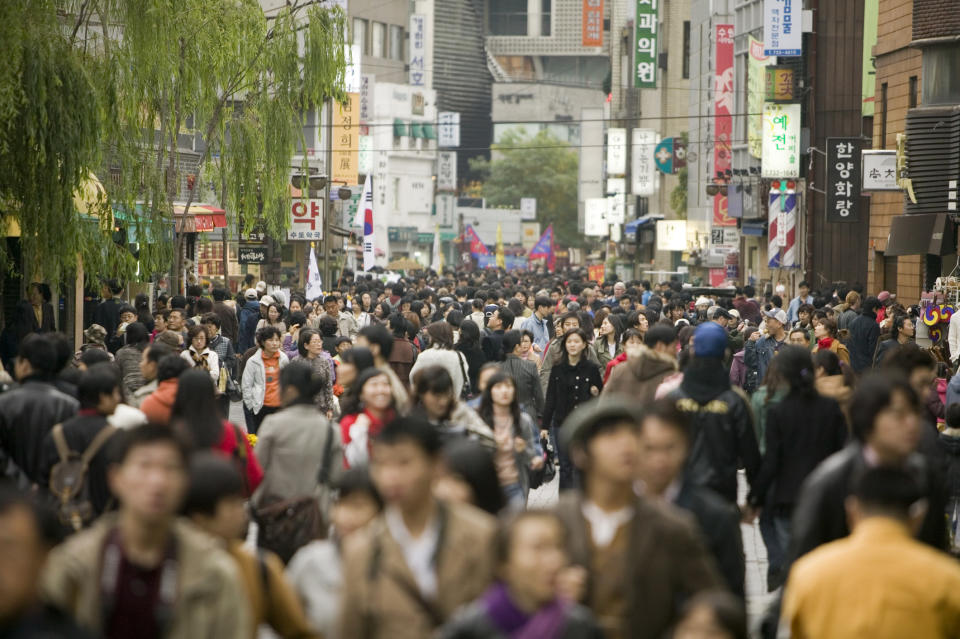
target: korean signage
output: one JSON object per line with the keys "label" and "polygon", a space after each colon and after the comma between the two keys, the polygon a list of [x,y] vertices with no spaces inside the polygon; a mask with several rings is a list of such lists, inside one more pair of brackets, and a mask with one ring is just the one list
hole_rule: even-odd
{"label": "korean signage", "polygon": [[740,236],[739,232],[736,228],[722,227],[711,227],[710,248],[712,252],[724,254],[739,250],[739,242]]}
{"label": "korean signage", "polygon": [[748,118],[747,126],[748,130],[747,136],[750,155],[759,159],[762,152],[762,114],[764,101],[765,83],[765,66],[774,62],[773,58],[763,55],[763,42],[750,37],[747,84],[748,88],[747,104]]}
{"label": "korean signage", "polygon": [[583,0],[582,9],[582,46],[587,47],[601,47],[603,43],[604,9],[604,0]]}
{"label": "korean signage", "polygon": [[452,194],[442,193],[436,194],[436,203],[437,223],[442,227],[451,227],[454,223],[456,203],[456,196]]}
{"label": "korean signage", "polygon": [[416,87],[426,87],[426,69],[425,64],[426,42],[426,19],[424,14],[414,14],[410,16],[409,41],[409,85]]}
{"label": "korean signage", "polygon": [[608,205],[606,198],[590,198],[585,201],[584,206],[584,234],[588,236],[596,236],[601,237],[607,235],[609,231],[608,224],[606,217]]}
{"label": "korean signage", "polygon": [[802,0],[764,0],[764,54],[770,56],[802,56]]}
{"label": "korean signage", "polygon": [[656,88],[658,61],[658,6],[659,0],[637,0],[636,7],[636,15],[634,65],[635,65],[634,84],[636,88]]}
{"label": "korean signage", "polygon": [[358,185],[359,143],[359,94],[351,93],[348,97],[346,104],[337,103],[333,106],[332,141],[332,160],[333,164],[332,179],[335,184],[350,185]]}
{"label": "korean signage", "polygon": [[686,228],[686,220],[658,220],[656,223],[657,251],[687,251]]}
{"label": "korean signage", "polygon": [[290,217],[290,223],[287,233],[287,240],[323,240],[323,201],[318,199],[303,200],[295,197],[291,202]]}
{"label": "korean signage", "polygon": [[520,204],[521,218],[523,220],[531,221],[536,220],[537,202],[537,198],[521,198]]}
{"label": "korean signage", "polygon": [[438,115],[438,146],[442,148],[455,148],[460,146],[460,114],[455,112],[440,112]]}
{"label": "korean signage", "polygon": [[361,88],[361,80],[362,76],[361,65],[361,48],[358,43],[353,45],[345,45],[345,55],[349,63],[345,68],[344,77],[344,87],[347,93],[358,93]]}
{"label": "korean signage", "polygon": [[267,251],[265,246],[259,245],[245,245],[241,244],[238,248],[238,264],[265,264],[267,260]]}
{"label": "korean signage", "polygon": [[779,104],[765,103],[763,113],[762,166],[761,178],[799,178],[800,168],[800,130],[801,104]]}
{"label": "korean signage", "polygon": [[626,151],[627,133],[626,129],[620,128],[611,128],[607,130],[607,175],[621,175],[625,173],[626,169]]}
{"label": "korean signage", "polygon": [[895,150],[864,150],[862,154],[862,191],[896,191],[901,189],[897,183],[897,166]]}
{"label": "korean signage", "polygon": [[649,129],[633,129],[632,150],[632,172],[633,194],[640,196],[651,196],[656,192],[657,184],[656,168],[653,154],[657,143],[657,133]]}
{"label": "korean signage", "polygon": [[361,75],[359,97],[360,101],[359,106],[359,114],[360,122],[366,124],[374,119],[374,76],[369,74]]}
{"label": "korean signage", "polygon": [[794,99],[795,93],[795,70],[791,68],[775,66],[770,66],[765,69],[766,74],[765,81],[765,100],[774,102],[783,101],[789,102]]}
{"label": "korean signage", "polygon": [[417,227],[398,227],[390,226],[388,229],[388,240],[392,242],[415,242],[418,240],[419,232]]}
{"label": "korean signage", "polygon": [[442,151],[438,153],[437,172],[437,189],[441,191],[456,191],[457,187],[457,153],[454,151]]}
{"label": "korean signage", "polygon": [[861,154],[863,143],[860,138],[827,138],[827,169],[826,222],[855,222],[859,220],[862,161]]}
{"label": "korean signage", "polygon": [[240,243],[251,244],[266,244],[267,236],[262,222],[257,222],[249,232],[245,233],[241,231],[238,235]]}
{"label": "korean signage", "polygon": [[[717,24],[715,33],[716,61],[714,88],[714,141],[713,164],[714,176],[721,174],[726,175],[732,168],[732,144],[734,96],[733,87],[734,65],[734,26],[730,24]],[[727,195],[717,194],[713,199],[713,226],[736,226],[736,220],[728,215]]]}
{"label": "korean signage", "polygon": [[360,135],[358,139],[358,173],[365,176],[372,173],[373,169],[373,160],[374,156],[373,149],[373,136],[369,135]]}

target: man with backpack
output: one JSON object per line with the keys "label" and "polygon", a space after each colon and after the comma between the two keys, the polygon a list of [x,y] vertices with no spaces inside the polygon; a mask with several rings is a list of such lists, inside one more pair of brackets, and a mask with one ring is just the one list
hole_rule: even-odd
{"label": "man with backpack", "polygon": [[78,387],[79,411],[75,417],[54,426],[44,439],[41,452],[40,474],[49,481],[45,485],[56,501],[58,513],[62,524],[75,531],[84,527],[105,511],[111,498],[107,482],[107,461],[106,444],[117,430],[106,421],[121,402],[120,377],[112,363],[100,363],[93,366],[80,377]]}

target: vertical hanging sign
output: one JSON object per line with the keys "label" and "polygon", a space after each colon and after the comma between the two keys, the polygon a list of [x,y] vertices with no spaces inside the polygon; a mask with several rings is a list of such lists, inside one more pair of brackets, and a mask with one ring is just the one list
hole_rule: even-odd
{"label": "vertical hanging sign", "polygon": [[634,87],[639,88],[656,88],[658,61],[658,0],[637,0],[636,9],[635,43],[634,62],[635,68]]}
{"label": "vertical hanging sign", "polygon": [[764,43],[751,37],[749,43],[748,70],[747,84],[748,88],[747,105],[747,119],[748,123],[747,130],[749,152],[752,157],[759,159],[762,154],[762,135],[763,109],[765,89],[765,67],[776,60],[763,54]]}
{"label": "vertical hanging sign", "polygon": [[652,196],[656,191],[657,183],[656,167],[653,154],[658,140],[657,134],[654,130],[633,128],[631,156],[632,182],[632,194],[640,196]]}
{"label": "vertical hanging sign", "polygon": [[409,42],[409,85],[416,87],[426,87],[425,51],[426,36],[425,31],[425,16],[421,14],[411,14],[410,19]]}
{"label": "vertical hanging sign", "polygon": [[[733,123],[732,119],[734,95],[733,91],[734,59],[733,42],[734,26],[729,24],[716,24],[715,41],[716,52],[715,59],[714,100],[714,124],[715,134],[713,162],[715,177],[726,176],[726,172],[732,168],[732,133]],[[736,220],[728,215],[728,205],[727,196],[718,193],[714,198],[713,207],[713,227],[736,226]]]}
{"label": "vertical hanging sign", "polygon": [[603,44],[604,4],[604,0],[583,0],[582,9],[582,46],[587,47],[601,47]]}
{"label": "vertical hanging sign", "polygon": [[860,138],[827,138],[827,193],[826,222],[858,222],[859,216],[862,164],[861,154],[863,143]]}
{"label": "vertical hanging sign", "polygon": [[802,0],[764,0],[764,54],[770,56],[797,57],[802,55]]}
{"label": "vertical hanging sign", "polygon": [[349,93],[345,104],[335,103],[333,110],[333,124],[332,128],[333,140],[332,158],[333,162],[332,182],[337,184],[350,185],[358,185],[359,145],[359,93]]}
{"label": "vertical hanging sign", "polygon": [[626,129],[622,128],[609,128],[607,131],[607,175],[621,175],[625,173],[626,169],[626,161],[627,133]]}
{"label": "vertical hanging sign", "polygon": [[763,128],[761,178],[798,178],[800,170],[800,131],[801,104],[781,104],[765,103],[763,111]]}

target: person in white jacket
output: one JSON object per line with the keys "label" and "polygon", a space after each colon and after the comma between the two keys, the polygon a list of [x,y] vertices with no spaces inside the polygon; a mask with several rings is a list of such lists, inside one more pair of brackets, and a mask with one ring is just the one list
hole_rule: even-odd
{"label": "person in white jacket", "polygon": [[287,356],[280,348],[281,333],[275,326],[268,326],[257,330],[256,341],[259,348],[248,360],[244,368],[241,385],[244,406],[250,417],[247,422],[249,432],[255,434],[266,415],[279,411],[282,405],[279,383],[279,372],[290,362]]}
{"label": "person in white jacket", "polygon": [[181,353],[181,357],[187,361],[192,367],[198,367],[208,371],[215,385],[219,382],[220,372],[220,364],[218,354],[208,347],[208,337],[205,328],[200,325],[190,327],[187,334],[189,347]]}
{"label": "person in white jacket", "polygon": [[451,325],[445,321],[439,321],[429,324],[426,330],[431,342],[431,346],[419,355],[410,372],[409,378],[412,386],[416,375],[419,371],[432,366],[440,366],[447,370],[453,381],[453,387],[457,396],[460,396],[468,379],[468,364],[464,355],[460,352],[453,349],[453,330]]}

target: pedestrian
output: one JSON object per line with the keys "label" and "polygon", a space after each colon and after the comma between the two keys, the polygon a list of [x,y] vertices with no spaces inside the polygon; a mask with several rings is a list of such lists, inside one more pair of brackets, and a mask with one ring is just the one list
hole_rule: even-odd
{"label": "pedestrian", "polygon": [[113,340],[121,323],[120,314],[120,308],[124,305],[120,297],[123,291],[123,286],[115,279],[102,280],[100,294],[102,300],[94,312],[93,322],[103,327],[105,331],[105,338],[109,338],[112,344],[117,346],[111,350],[112,353],[119,349],[120,343]]}
{"label": "pedestrian", "polygon": [[861,299],[859,293],[851,290],[846,294],[843,309],[838,318],[838,331],[845,331],[849,329],[849,325],[860,313]]}
{"label": "pedestrian", "polygon": [[566,578],[568,598],[585,604],[594,613],[607,639],[660,639],[678,619],[676,603],[701,591],[719,587],[722,582],[693,522],[636,494],[634,487],[639,467],[639,420],[636,408],[628,401],[617,399],[603,404],[594,403],[580,408],[564,425],[562,445],[570,449],[584,477],[583,488],[562,494],[557,510],[568,531],[566,547],[576,571]]}
{"label": "pedestrian", "polygon": [[465,357],[461,352],[454,350],[452,327],[447,322],[439,321],[428,325],[426,330],[430,340],[430,347],[419,354],[410,372],[409,378],[411,385],[417,373],[427,367],[440,366],[444,368],[452,379],[454,390],[458,397],[462,396],[465,385],[469,380],[467,373],[467,362]]}
{"label": "pedestrian", "polygon": [[334,398],[333,385],[335,366],[333,361],[323,347],[323,341],[319,333],[313,329],[306,328],[299,331],[298,354],[298,359],[309,365],[313,375],[316,379],[317,393],[314,399],[316,408],[329,419],[333,419],[336,408]]}
{"label": "pedestrian", "polygon": [[603,400],[616,396],[629,397],[642,406],[654,399],[657,389],[664,380],[677,371],[676,347],[677,343],[676,331],[672,326],[658,325],[653,327],[647,332],[643,343],[638,339],[640,334],[628,332],[625,348],[626,359],[623,363],[614,367],[607,382],[604,386],[602,396]]}
{"label": "pedestrian", "polygon": [[411,413],[427,421],[437,428],[443,441],[465,437],[477,441],[491,449],[495,447],[494,433],[472,408],[460,400],[454,388],[452,379],[446,369],[440,366],[423,368],[414,379]]}
{"label": "pedestrian", "polygon": [[671,639],[702,639],[707,636],[713,639],[748,639],[747,614],[742,601],[730,593],[717,590],[700,593],[684,604],[681,618],[674,631]]}
{"label": "pedestrian", "polygon": [[882,365],[884,360],[888,353],[903,345],[913,341],[915,338],[915,326],[914,321],[909,315],[901,314],[892,318],[892,324],[889,338],[878,342],[873,360],[873,366],[878,367]]}
{"label": "pedestrian", "polygon": [[492,547],[496,524],[492,517],[470,506],[438,501],[432,493],[442,443],[436,429],[423,420],[407,417],[388,423],[374,440],[371,458],[371,475],[386,504],[384,513],[355,535],[346,546],[343,564],[344,584],[337,636],[401,639],[428,637],[445,623],[459,607],[476,599],[492,582],[494,565]]}
{"label": "pedestrian", "polygon": [[815,384],[817,392],[822,396],[832,398],[840,405],[849,428],[850,419],[849,412],[849,404],[855,384],[855,378],[849,365],[844,365],[836,354],[831,351],[818,351],[813,354],[813,362],[815,373]]}
{"label": "pedestrian", "polygon": [[286,355],[280,351],[281,333],[275,326],[268,326],[258,330],[256,336],[258,350],[248,359],[243,372],[241,386],[244,404],[251,418],[248,422],[248,429],[252,434],[256,433],[264,418],[280,409],[281,403],[279,384],[279,372],[289,361]]}
{"label": "pedestrian", "polygon": [[139,407],[150,423],[165,425],[169,425],[172,407],[176,397],[179,376],[190,368],[183,358],[176,354],[172,354],[161,357],[157,364],[157,386],[156,390],[143,399]]}
{"label": "pedestrian", "polygon": [[49,285],[39,282],[32,282],[28,288],[27,299],[18,303],[15,314],[15,327],[17,344],[21,343],[27,335],[36,333],[43,334],[55,331],[54,311],[50,302],[52,297]]}
{"label": "pedestrian", "polygon": [[120,433],[114,452],[115,463],[109,474],[110,489],[118,503],[118,512],[101,517],[91,528],[77,534],[51,553],[43,579],[44,599],[70,613],[86,630],[109,639],[132,637],[208,637],[212,639],[235,639],[252,635],[253,628],[236,566],[216,541],[176,517],[188,486],[188,448],[174,431],[167,426],[147,425]]}
{"label": "pedestrian", "polygon": [[205,371],[215,384],[219,384],[220,372],[220,364],[218,354],[209,348],[207,331],[203,326],[198,324],[189,328],[187,332],[187,340],[189,347],[181,353],[181,357],[187,362],[190,367]]}
{"label": "pedestrian", "polygon": [[370,440],[378,434],[386,424],[397,418],[398,410],[388,375],[378,368],[374,367],[366,370],[360,374],[344,404],[340,421],[341,439],[344,449],[345,467],[365,466],[369,460]]}
{"label": "pedestrian", "polygon": [[529,330],[533,337],[533,351],[542,357],[543,352],[548,348],[552,335],[551,319],[553,304],[549,297],[537,295],[535,299],[535,306],[533,314],[524,320],[520,326],[521,330]]}
{"label": "pedestrian", "polygon": [[[550,344],[546,350],[540,372],[541,387],[546,395],[552,369],[555,364],[563,359],[563,350],[561,346],[565,335],[572,330],[582,328],[581,316],[576,312],[568,312],[560,316],[558,335]],[[595,351],[587,347],[583,356],[588,360],[599,366]],[[589,343],[588,339],[585,344]]]}
{"label": "pedestrian", "polygon": [[711,555],[714,559],[730,591],[742,599],[745,594],[745,563],[740,527],[740,514],[737,508],[711,491],[687,480],[684,473],[691,437],[687,417],[669,400],[661,399],[646,405],[640,427],[639,477],[643,483],[644,495],[653,500],[660,500],[690,513],[696,519]]}
{"label": "pedestrian", "polygon": [[465,319],[460,325],[460,337],[454,348],[463,355],[467,364],[467,369],[471,393],[475,396],[479,390],[477,377],[480,370],[486,362],[480,343],[481,335],[479,326],[470,319]]}
{"label": "pedestrian", "polygon": [[326,518],[329,514],[329,509],[332,498],[332,487],[343,470],[343,450],[339,427],[317,410],[315,398],[325,381],[314,375],[310,366],[303,361],[294,361],[280,372],[281,395],[284,409],[267,417],[261,425],[254,451],[264,470],[265,479],[253,497],[253,502],[258,506],[305,496],[316,497]]}
{"label": "pedestrian", "polygon": [[141,322],[134,322],[126,328],[124,341],[125,345],[118,350],[115,356],[115,360],[120,372],[122,381],[123,396],[129,400],[140,387],[144,385],[145,381],[140,370],[140,364],[144,352],[149,344],[149,335],[146,327]]}
{"label": "pedestrian", "polygon": [[404,381],[405,388],[409,382],[403,380],[410,380],[410,372],[416,360],[418,352],[415,345],[407,337],[409,322],[401,313],[394,313],[388,317],[387,326],[392,335],[392,344],[387,355],[390,367],[396,375],[398,379]]}
{"label": "pedestrian", "polygon": [[507,498],[501,485],[493,451],[469,440],[454,440],[447,443],[443,448],[434,491],[436,497],[451,503],[458,503],[472,506],[496,517],[508,506]]}
{"label": "pedestrian", "polygon": [[260,317],[260,307],[258,301],[258,295],[256,289],[250,288],[245,291],[244,296],[245,303],[238,312],[238,339],[237,346],[238,352],[243,352],[255,346],[255,340],[256,330]]}
{"label": "pedestrian", "polygon": [[525,331],[510,330],[505,332],[503,340],[505,359],[500,365],[500,370],[513,379],[516,389],[516,394],[522,410],[539,423],[543,415],[544,398],[536,364],[523,357],[524,342],[528,343],[529,353],[529,338],[524,335]]}
{"label": "pedestrian", "polygon": [[774,309],[765,312],[765,327],[768,335],[764,336],[758,332],[754,333],[744,346],[745,355],[744,362],[750,372],[756,375],[757,379],[761,380],[765,378],[766,369],[770,361],[786,342],[788,336],[786,331],[787,319],[785,312],[778,309]]}
{"label": "pedestrian", "polygon": [[[912,474],[901,468],[882,465],[866,468],[862,474],[852,478],[852,495],[846,507],[852,527],[850,536],[823,545],[799,559],[793,567],[785,590],[782,623],[794,637],[840,637],[867,636],[881,639],[899,637],[947,638],[960,636],[960,569],[954,560],[913,539],[911,532],[922,524],[927,509],[923,497],[925,493]],[[855,597],[859,604],[850,606],[850,597]]]}
{"label": "pedestrian", "polygon": [[621,342],[621,336],[623,332],[623,327],[619,318],[615,315],[608,315],[600,322],[598,336],[592,347],[596,353],[601,370],[605,370],[607,364],[623,351],[623,346]]}
{"label": "pedestrian", "polygon": [[829,350],[835,353],[839,359],[847,365],[851,364],[849,349],[839,340],[837,323],[836,319],[825,317],[814,322],[814,331],[815,345],[813,349],[814,353],[824,350]]}
{"label": "pedestrian", "polygon": [[141,355],[139,366],[140,374],[145,383],[131,394],[128,400],[129,405],[135,408],[139,408],[145,398],[157,390],[159,384],[158,379],[158,364],[163,357],[174,353],[163,343],[152,343],[145,348]]}
{"label": "pedestrian", "polygon": [[742,464],[745,469],[747,479],[752,487],[761,464],[761,458],[753,425],[751,412],[746,397],[730,386],[728,372],[722,367],[722,359],[726,349],[727,339],[726,331],[716,323],[708,322],[696,327],[693,338],[693,355],[684,371],[681,385],[668,395],[680,411],[688,415],[693,434],[688,462],[688,480],[711,489],[733,504],[737,504],[737,473]]}
{"label": "pedestrian", "polygon": [[321,336],[324,350],[331,358],[337,355],[336,345],[337,341],[337,321],[332,317],[326,316],[320,318],[317,323],[319,332]]}
{"label": "pedestrian", "polygon": [[876,297],[867,297],[863,302],[860,315],[848,323],[849,337],[847,343],[847,347],[850,353],[851,366],[856,373],[860,374],[871,366],[876,349],[880,333],[876,312],[880,305]]}
{"label": "pedestrian", "polygon": [[408,379],[408,372],[407,377],[401,378],[394,370],[390,362],[390,357],[395,339],[386,326],[380,325],[373,325],[360,331],[357,338],[357,345],[368,348],[373,355],[376,368],[387,375],[397,410],[401,413],[406,413],[409,409],[409,393],[406,383],[400,379]]}
{"label": "pedestrian", "polygon": [[217,401],[222,415],[227,418],[230,412],[231,394],[239,394],[239,387],[236,380],[238,362],[232,341],[222,333],[220,316],[215,312],[204,314],[201,320],[201,325],[206,332],[210,350],[217,355],[219,366],[217,382]]}
{"label": "pedestrian", "polygon": [[225,288],[215,287],[212,292],[213,301],[214,301],[213,311],[220,319],[220,325],[223,337],[230,340],[234,345],[238,345],[239,331],[239,322],[237,312],[236,303],[230,299],[228,291]]}
{"label": "pedestrian", "polygon": [[790,301],[787,312],[788,317],[788,321],[791,326],[799,320],[799,310],[802,305],[813,305],[814,301],[814,297],[810,293],[810,287],[806,280],[801,280],[798,285],[798,295]]}
{"label": "pedestrian", "polygon": [[498,530],[495,545],[496,551],[497,581],[475,602],[456,616],[440,633],[441,639],[506,639],[510,637],[536,637],[544,639],[599,639],[604,635],[589,610],[578,604],[561,599],[557,590],[557,584],[569,562],[565,546],[567,531],[556,515],[547,511],[528,511],[515,515]]}
{"label": "pedestrian", "polygon": [[290,313],[287,319],[287,332],[283,335],[282,344],[282,349],[291,361],[299,357],[298,346],[300,333],[301,329],[307,328],[307,319],[305,314],[300,311]]}
{"label": "pedestrian", "polygon": [[311,325],[311,327],[319,329],[319,321],[324,317],[330,317],[336,321],[337,325],[336,336],[347,337],[354,339],[358,334],[360,327],[358,321],[351,313],[341,310],[338,298],[332,295],[327,295],[323,300],[323,311]]}
{"label": "pedestrian", "polygon": [[248,529],[245,483],[237,467],[221,457],[200,453],[191,458],[189,488],[182,511],[198,528],[223,544],[227,552],[235,563],[246,598],[245,604],[252,618],[252,638],[256,637],[258,629],[263,625],[269,626],[280,638],[318,639],[322,636],[310,627],[296,592],[286,578],[282,561],[274,554],[262,549],[248,550],[243,543]]}
{"label": "pedestrian", "polygon": [[263,311],[263,307],[266,307],[266,316],[259,320],[256,327],[258,331],[263,328],[269,326],[276,327],[282,336],[287,330],[286,324],[283,320],[283,311],[282,306],[274,301],[270,301],[266,305],[264,301],[268,296],[260,301],[262,315]]}
{"label": "pedestrian", "polygon": [[264,471],[246,435],[241,428],[220,415],[213,399],[215,388],[203,371],[187,370],[180,376],[169,422],[171,427],[181,430],[196,451],[215,451],[232,460],[242,475],[248,497],[253,494],[264,479]]}
{"label": "pedestrian", "polygon": [[939,435],[940,442],[946,453],[946,485],[947,499],[946,514],[948,529],[949,550],[955,557],[960,555],[960,404],[954,403],[947,407],[945,417],[945,427]]}

